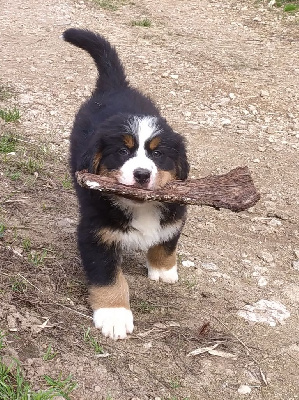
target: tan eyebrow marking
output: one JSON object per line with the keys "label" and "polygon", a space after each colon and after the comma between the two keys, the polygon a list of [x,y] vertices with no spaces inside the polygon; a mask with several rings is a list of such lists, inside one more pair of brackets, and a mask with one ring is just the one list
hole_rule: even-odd
{"label": "tan eyebrow marking", "polygon": [[161,141],[161,138],[159,136],[156,136],[150,141],[149,146],[150,150],[153,150],[157,148]]}
{"label": "tan eyebrow marking", "polygon": [[123,140],[125,145],[130,149],[132,149],[134,147],[135,143],[133,136],[127,134],[123,136]]}

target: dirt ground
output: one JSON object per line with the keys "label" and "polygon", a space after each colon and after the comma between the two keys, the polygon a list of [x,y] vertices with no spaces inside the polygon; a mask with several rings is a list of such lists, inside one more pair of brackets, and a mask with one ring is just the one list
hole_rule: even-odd
{"label": "dirt ground", "polygon": [[[299,398],[299,290],[299,214],[298,210],[299,148],[299,16],[286,16],[281,9],[271,8],[262,2],[225,0],[221,1],[145,0],[123,2],[116,11],[105,9],[87,1],[55,0],[6,0],[1,6],[0,24],[1,50],[1,84],[11,95],[1,97],[0,109],[18,107],[22,116],[19,123],[0,123],[1,136],[13,131],[19,138],[14,154],[0,156],[0,221],[5,230],[0,241],[1,278],[0,328],[7,335],[3,359],[19,358],[26,377],[36,389],[44,387],[43,374],[71,376],[78,386],[69,397],[77,400],[242,399],[292,400]],[[92,61],[86,54],[60,40],[61,33],[70,26],[89,28],[105,35],[117,47],[131,83],[150,95],[157,103],[172,126],[186,137],[192,176],[199,177],[214,173],[223,173],[237,166],[248,165],[262,198],[254,208],[238,214],[201,207],[190,207],[188,220],[179,247],[179,283],[171,286],[147,280],[143,254],[128,254],[124,266],[130,289],[136,331],[127,340],[114,342],[102,337],[92,324],[85,283],[76,247],[77,202],[68,177],[68,140],[75,112],[94,87],[95,71]],[[50,343],[57,354],[51,361],[42,359]],[[141,20],[146,17],[152,22],[150,27],[132,26],[132,20]],[[192,350],[208,347],[201,355],[187,356]],[[94,340],[102,346],[104,354],[95,354]],[[90,340],[83,338],[89,327]]]}

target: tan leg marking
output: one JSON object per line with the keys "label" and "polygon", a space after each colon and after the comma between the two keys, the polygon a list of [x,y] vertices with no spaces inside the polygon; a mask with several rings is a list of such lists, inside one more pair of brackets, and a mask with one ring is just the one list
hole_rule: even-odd
{"label": "tan leg marking", "polygon": [[167,283],[174,283],[178,281],[178,277],[176,261],[176,249],[171,253],[169,254],[162,245],[158,245],[149,249],[147,256],[147,260],[148,276],[151,280],[158,281],[160,280]]}
{"label": "tan leg marking", "polygon": [[130,309],[129,300],[129,290],[127,282],[121,270],[119,268],[116,278],[115,282],[109,285],[105,286],[91,286],[89,289],[90,296],[89,297],[89,301],[92,308],[94,310],[101,308],[122,308]]}
{"label": "tan leg marking", "polygon": [[172,268],[176,263],[176,249],[171,253],[169,254],[162,245],[156,245],[149,249],[147,255],[147,259],[152,268],[159,269],[163,269],[168,270]]}

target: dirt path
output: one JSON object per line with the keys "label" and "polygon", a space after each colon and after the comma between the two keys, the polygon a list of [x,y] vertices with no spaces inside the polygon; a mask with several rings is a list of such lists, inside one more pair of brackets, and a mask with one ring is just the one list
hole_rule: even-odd
{"label": "dirt path", "polygon": [[[26,376],[37,389],[44,386],[43,375],[71,374],[79,386],[69,397],[78,400],[109,399],[118,400],[141,399],[270,399],[298,399],[299,324],[298,320],[299,238],[298,186],[299,176],[299,65],[298,16],[282,16],[282,10],[270,9],[262,2],[254,4],[229,0],[221,1],[143,0],[122,4],[117,11],[106,10],[87,1],[31,0],[5,0],[0,14],[1,85],[8,85],[15,95],[0,100],[1,108],[17,107],[22,114],[18,126],[0,123],[1,136],[14,128],[22,138],[14,155],[2,157],[0,167],[0,222],[7,230],[0,241],[1,279],[0,328],[8,334],[5,357],[13,356],[21,361]],[[154,98],[171,124],[187,137],[192,174],[196,177],[226,171],[240,165],[248,165],[263,197],[256,207],[242,214],[192,207],[180,246],[180,282],[172,287],[150,282],[146,277],[143,254],[125,260],[125,270],[130,286],[136,330],[130,339],[116,343],[103,339],[91,325],[85,285],[77,254],[75,229],[77,217],[76,201],[67,176],[68,138],[75,112],[93,88],[95,72],[92,62],[83,52],[65,44],[58,36],[69,26],[85,27],[102,33],[117,46],[131,82]],[[91,335],[101,344],[108,357],[98,357],[90,340],[83,340],[89,326]],[[223,353],[187,357],[187,353],[197,348],[214,346]],[[261,300],[262,311],[253,310],[252,318],[265,320],[252,322],[243,317],[247,305],[254,305]],[[152,23],[150,28],[131,26],[131,22],[147,17]],[[57,354],[51,361],[44,361],[43,356],[50,343]],[[269,313],[269,305],[281,305],[279,313]],[[195,264],[190,267],[184,266],[187,259]],[[29,154],[34,167],[27,166]],[[247,396],[241,393],[243,389],[252,391]],[[73,313],[72,308],[85,315]],[[41,328],[47,317],[49,322]]]}

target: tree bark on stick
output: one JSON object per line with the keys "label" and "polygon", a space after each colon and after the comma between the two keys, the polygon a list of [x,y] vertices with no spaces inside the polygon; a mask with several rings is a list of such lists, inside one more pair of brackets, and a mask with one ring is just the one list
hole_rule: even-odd
{"label": "tree bark on stick", "polygon": [[151,190],[132,186],[128,186],[118,183],[114,179],[89,173],[85,170],[76,172],[77,181],[82,187],[93,190],[97,190],[106,194],[113,194],[141,201],[155,201],[185,204],[210,206],[216,208],[226,208],[232,211],[237,212],[245,210],[254,205],[260,198],[260,196],[255,187],[248,168],[246,167],[238,167],[223,175],[213,175],[197,179],[189,179],[185,181],[173,181],[169,183],[162,188],[155,190]]}

